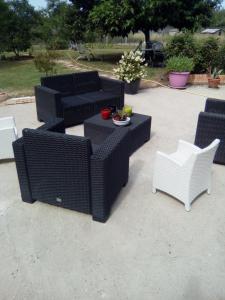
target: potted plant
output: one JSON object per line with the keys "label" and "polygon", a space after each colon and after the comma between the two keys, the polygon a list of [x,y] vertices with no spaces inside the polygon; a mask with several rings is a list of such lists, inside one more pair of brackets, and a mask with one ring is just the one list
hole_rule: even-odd
{"label": "potted plant", "polygon": [[138,91],[140,84],[140,80],[145,77],[145,66],[143,65],[144,61],[144,58],[142,58],[142,53],[139,51],[133,52],[135,51],[131,51],[129,52],[125,52],[122,56],[120,61],[119,62],[118,68],[115,68],[114,71],[115,75],[121,80],[125,82],[125,93],[130,94],[136,94]]}
{"label": "potted plant", "polygon": [[194,64],[193,59],[183,56],[174,56],[170,58],[167,61],[166,67],[169,74],[169,83],[170,87],[180,89],[185,88],[187,83],[190,72],[194,69]]}
{"label": "potted plant", "polygon": [[210,73],[209,71],[210,77],[208,79],[208,87],[211,88],[218,88],[218,86],[220,83],[220,79],[219,75],[223,72],[222,68],[221,70],[219,70],[216,68],[213,69],[213,72],[211,72],[211,68],[209,69]]}

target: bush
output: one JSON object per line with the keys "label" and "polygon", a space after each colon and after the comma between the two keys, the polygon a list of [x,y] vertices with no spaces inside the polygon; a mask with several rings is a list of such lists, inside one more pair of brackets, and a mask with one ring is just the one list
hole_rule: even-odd
{"label": "bush", "polygon": [[200,42],[196,42],[197,46],[197,50],[193,58],[194,58],[195,67],[194,69],[195,73],[203,73],[208,72],[209,67],[213,67],[214,68],[217,64],[218,56],[219,44],[218,39],[217,39],[213,37],[210,37]]}
{"label": "bush", "polygon": [[168,72],[190,72],[192,71],[194,67],[194,63],[192,58],[189,58],[185,56],[174,56],[170,58],[169,58],[166,65],[166,68]]}
{"label": "bush", "polygon": [[216,65],[219,69],[223,69],[225,72],[225,42],[223,42],[220,46],[218,51],[217,58],[215,63],[215,67]]}
{"label": "bush", "polygon": [[55,59],[59,58],[58,57],[58,55],[56,52],[52,51],[44,51],[46,52],[41,52],[35,55],[34,58],[34,64],[38,71],[46,74],[46,76],[56,74],[56,66]]}
{"label": "bush", "polygon": [[142,58],[142,54],[139,50],[135,52],[131,51],[130,52],[126,52],[123,54],[121,59],[120,59],[118,67],[114,69],[114,73],[119,79],[127,82],[128,83],[132,82],[138,79],[144,78],[145,76],[145,66],[143,65],[144,59]]}
{"label": "bush", "polygon": [[183,33],[175,36],[171,39],[166,47],[166,54],[167,58],[175,56],[185,56],[193,59],[195,65],[193,69],[194,73],[203,73],[208,72],[208,68],[211,67],[220,66],[220,61],[224,61],[223,68],[225,64],[225,58],[223,58],[222,52],[225,48],[225,44],[223,49],[220,53],[220,57],[218,59],[219,51],[219,43],[218,39],[214,37],[210,37],[206,39],[198,40],[194,38],[194,36],[188,33]]}
{"label": "bush", "polygon": [[176,35],[169,41],[167,45],[165,50],[166,52],[166,57],[169,58],[175,56],[185,56],[191,58],[193,58],[196,52],[196,42],[192,34],[188,33],[181,33],[183,34]]}

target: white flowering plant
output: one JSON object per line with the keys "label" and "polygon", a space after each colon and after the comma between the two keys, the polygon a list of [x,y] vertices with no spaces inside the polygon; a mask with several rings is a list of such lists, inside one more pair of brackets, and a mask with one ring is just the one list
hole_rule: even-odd
{"label": "white flowering plant", "polygon": [[144,58],[142,58],[142,52],[138,51],[134,52],[135,51],[131,51],[129,52],[125,52],[122,56],[119,62],[118,67],[114,69],[114,73],[119,79],[128,82],[126,83],[130,83],[134,81],[145,77],[146,75],[145,67],[144,62]]}

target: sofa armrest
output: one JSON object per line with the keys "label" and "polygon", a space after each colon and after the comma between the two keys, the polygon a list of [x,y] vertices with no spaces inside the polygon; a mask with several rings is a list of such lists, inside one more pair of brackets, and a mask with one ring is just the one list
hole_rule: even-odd
{"label": "sofa armrest", "polygon": [[221,114],[211,113],[205,112],[201,112],[199,115],[196,133],[195,140],[195,145],[199,146],[201,148],[207,147],[209,144],[217,138],[221,140],[222,145],[224,140],[225,142],[225,115]]}
{"label": "sofa armrest", "polygon": [[120,104],[119,102],[120,107],[123,107],[124,105],[124,94],[125,84],[123,81],[109,78],[102,76],[100,76],[101,86],[101,87],[104,91],[111,92],[116,95],[120,97]]}
{"label": "sofa armrest", "polygon": [[206,101],[205,108],[205,112],[216,113],[221,114],[225,114],[225,101],[223,100],[216,99],[212,98],[208,98]]}
{"label": "sofa armrest", "polygon": [[63,109],[61,101],[61,96],[60,92],[48,88],[43,86],[35,86],[35,92],[36,104],[38,119],[40,121],[47,121],[57,117],[62,118],[63,116]]}
{"label": "sofa armrest", "polygon": [[21,193],[22,199],[25,202],[32,203],[36,201],[32,198],[32,197],[30,185],[29,178],[26,161],[24,146],[23,138],[21,138],[13,142],[13,148],[14,152],[15,160],[18,176]]}
{"label": "sofa armrest", "polygon": [[129,170],[130,134],[128,129],[124,128],[120,130],[115,130],[102,144],[98,149],[91,157],[91,176],[92,198],[92,209],[93,219],[101,222],[105,222],[109,216],[111,207],[115,200],[122,187],[127,183],[128,179]]}

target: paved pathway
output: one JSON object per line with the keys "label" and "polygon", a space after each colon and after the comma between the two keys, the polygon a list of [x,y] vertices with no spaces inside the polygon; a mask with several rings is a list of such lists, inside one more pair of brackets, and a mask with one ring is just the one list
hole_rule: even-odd
{"label": "paved pathway", "polygon": [[[179,139],[193,142],[198,114],[204,107],[205,97],[163,88],[156,88],[141,91],[137,96],[126,96],[126,103],[131,104],[136,112],[152,115],[153,119],[151,141],[147,143],[131,157],[129,182],[120,194],[107,224],[93,222],[90,216],[37,202],[32,205],[21,202],[15,166],[13,162],[0,164],[0,299],[37,300],[67,300],[71,299],[86,300],[98,299],[123,300],[225,300],[225,166],[213,165],[213,188],[211,197],[204,193],[194,204],[190,213],[185,212],[183,205],[174,199],[162,193],[152,194],[151,189],[155,153],[158,149],[169,153],[175,150]],[[36,128],[39,124],[36,119],[35,103],[5,106],[0,107],[0,116],[15,115],[19,132],[25,127]],[[83,125],[68,129],[67,133],[83,135]],[[203,88],[192,88],[188,90],[202,94],[216,92]],[[225,88],[222,88],[213,95],[223,97]]]}

